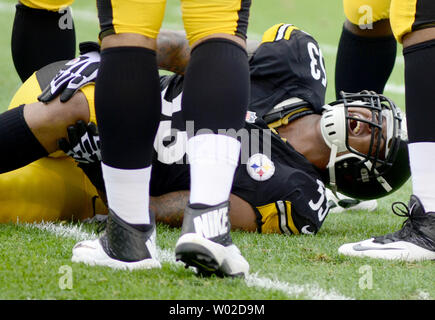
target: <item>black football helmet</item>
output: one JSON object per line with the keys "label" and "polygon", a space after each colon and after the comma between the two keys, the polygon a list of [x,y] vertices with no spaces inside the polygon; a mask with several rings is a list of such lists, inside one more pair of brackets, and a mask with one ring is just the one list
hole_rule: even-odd
{"label": "black football helmet", "polygon": [[[364,200],[380,198],[394,192],[406,182],[410,176],[410,172],[407,137],[405,120],[402,116],[400,110],[389,98],[371,91],[364,91],[357,93],[340,93],[342,98],[324,107],[321,120],[321,127],[322,135],[326,143],[331,149],[330,161],[327,169],[329,173],[329,186],[333,192],[337,191],[352,198]],[[370,127],[371,135],[369,150],[366,154],[358,151],[349,144],[349,130],[355,127],[357,122],[363,122]],[[371,113],[371,119],[365,119],[355,116],[349,111],[349,107],[358,107],[368,109]]]}

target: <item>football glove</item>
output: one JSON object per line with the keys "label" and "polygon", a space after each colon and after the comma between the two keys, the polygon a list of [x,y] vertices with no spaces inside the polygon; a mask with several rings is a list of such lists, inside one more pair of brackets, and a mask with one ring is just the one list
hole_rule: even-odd
{"label": "football glove", "polygon": [[77,124],[68,127],[67,129],[68,139],[64,138],[58,139],[58,145],[60,149],[80,163],[91,163],[100,162],[101,160],[100,140],[98,134],[97,126],[92,122],[86,125],[84,121],[80,120],[75,123]]}
{"label": "football glove", "polygon": [[59,95],[61,102],[66,102],[81,88],[87,84],[95,82],[97,75],[100,62],[100,46],[94,42],[83,42],[79,44],[80,56],[67,62],[63,68],[59,71],[49,84],[38,97],[38,100],[44,103],[51,101]]}
{"label": "football glove", "polygon": [[68,127],[67,129],[68,139],[62,138],[58,140],[58,145],[60,149],[73,158],[78,163],[78,167],[82,169],[96,189],[105,192],[105,188],[101,166],[101,157],[100,142],[96,125],[91,122],[86,125],[84,121],[80,120],[76,122],[76,124]]}

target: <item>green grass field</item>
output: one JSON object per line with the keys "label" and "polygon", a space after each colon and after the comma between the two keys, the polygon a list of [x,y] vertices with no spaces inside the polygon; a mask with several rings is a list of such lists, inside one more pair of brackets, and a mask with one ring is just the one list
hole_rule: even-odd
{"label": "green grass field", "polygon": [[[329,215],[317,236],[288,237],[281,235],[264,235],[240,232],[233,232],[233,239],[251,265],[251,275],[245,279],[198,278],[192,271],[175,262],[173,251],[180,231],[158,224],[158,242],[162,264],[161,270],[127,272],[75,264],[70,261],[72,247],[79,240],[95,236],[93,226],[79,226],[66,223],[37,225],[0,225],[0,299],[94,299],[229,300],[346,299],[369,300],[418,300],[435,298],[435,264],[431,262],[408,263],[344,257],[337,254],[337,249],[341,244],[391,232],[401,227],[402,219],[392,214],[390,207],[393,201],[408,201],[412,189],[409,181],[402,189],[390,196],[379,200],[378,209],[374,212],[349,212]],[[258,0],[253,2],[249,31],[249,38],[258,39],[269,26],[279,22],[293,23],[311,34],[318,40],[324,53],[329,79],[327,101],[334,100],[334,71],[336,49],[344,17],[340,1],[300,0]],[[0,78],[0,111],[5,110],[20,82],[13,65],[10,50],[10,38],[16,0],[0,0]],[[78,41],[96,40],[98,29],[95,2],[87,0],[76,0],[73,9]],[[385,93],[404,109],[403,74],[403,62],[399,45],[397,62]],[[168,1],[164,28],[182,28],[178,1]]]}

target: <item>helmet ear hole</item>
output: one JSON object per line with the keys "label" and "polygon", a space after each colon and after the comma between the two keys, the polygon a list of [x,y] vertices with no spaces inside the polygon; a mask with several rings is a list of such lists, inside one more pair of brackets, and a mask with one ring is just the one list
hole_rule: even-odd
{"label": "helmet ear hole", "polygon": [[346,125],[347,127],[345,111],[343,105],[336,105],[334,106],[326,105],[323,112],[320,125],[323,138],[328,147],[331,148],[333,144],[337,146],[337,152],[339,153],[347,151],[346,144]]}

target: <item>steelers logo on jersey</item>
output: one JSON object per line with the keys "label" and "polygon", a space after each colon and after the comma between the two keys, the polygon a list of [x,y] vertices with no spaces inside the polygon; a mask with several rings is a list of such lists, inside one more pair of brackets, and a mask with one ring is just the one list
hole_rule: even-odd
{"label": "steelers logo on jersey", "polygon": [[250,177],[257,181],[265,181],[271,178],[275,171],[275,166],[273,162],[264,154],[257,153],[250,157],[246,165],[247,171]]}

